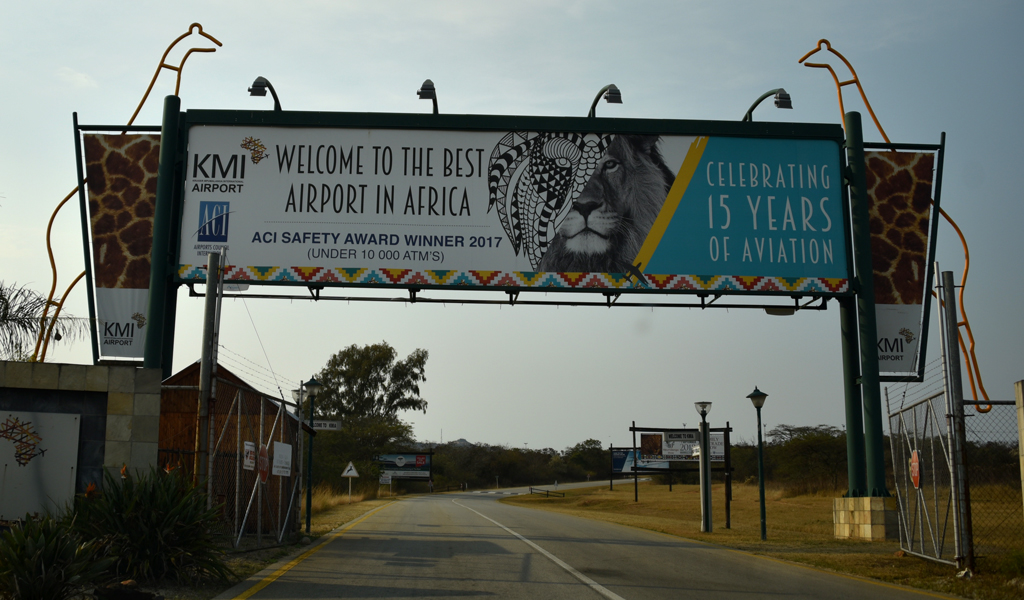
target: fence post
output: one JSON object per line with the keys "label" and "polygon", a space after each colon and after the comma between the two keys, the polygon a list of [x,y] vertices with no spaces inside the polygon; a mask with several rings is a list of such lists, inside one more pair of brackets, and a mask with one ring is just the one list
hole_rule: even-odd
{"label": "fence post", "polygon": [[958,528],[961,533],[961,552],[957,557],[958,566],[973,570],[975,566],[974,555],[969,483],[965,461],[966,438],[962,380],[960,371],[959,338],[959,330],[956,312],[956,295],[952,271],[942,271],[940,280],[942,288],[942,305],[944,329],[944,349],[946,373],[947,404],[953,424],[953,453],[955,477],[955,493],[959,500],[959,519]]}
{"label": "fence post", "polygon": [[[1018,447],[1019,461],[1022,478],[1022,498],[1024,498],[1024,381],[1019,381],[1014,384],[1015,392],[1015,399],[1019,440]],[[1024,510],[1024,504],[1021,509]]]}

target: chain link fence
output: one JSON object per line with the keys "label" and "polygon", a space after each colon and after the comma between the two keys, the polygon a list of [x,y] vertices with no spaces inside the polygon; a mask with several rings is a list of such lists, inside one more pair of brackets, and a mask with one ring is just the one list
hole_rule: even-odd
{"label": "chain link fence", "polygon": [[[990,411],[981,412],[975,404],[965,404],[966,444],[965,449],[975,552],[976,558],[997,557],[1016,551],[1024,551],[1024,512],[1022,508],[1021,474],[1018,451],[1018,426],[1015,402],[992,402]],[[982,403],[979,408],[984,409],[987,405]]]}

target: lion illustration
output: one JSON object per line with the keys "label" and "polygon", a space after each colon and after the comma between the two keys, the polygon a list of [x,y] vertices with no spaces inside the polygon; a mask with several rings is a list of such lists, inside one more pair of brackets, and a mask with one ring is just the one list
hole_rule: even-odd
{"label": "lion illustration", "polygon": [[616,135],[599,161],[591,177],[558,228],[540,264],[540,271],[625,273],[629,271],[660,211],[674,180],[674,174],[667,166],[658,148],[659,137],[643,135]]}

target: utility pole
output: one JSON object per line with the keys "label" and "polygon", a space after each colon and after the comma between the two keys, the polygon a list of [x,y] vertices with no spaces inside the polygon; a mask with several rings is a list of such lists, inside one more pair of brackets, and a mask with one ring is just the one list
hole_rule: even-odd
{"label": "utility pole", "polygon": [[[197,413],[196,457],[194,463],[194,472],[197,478],[204,473],[207,481],[207,508],[212,508],[213,487],[213,458],[211,443],[213,432],[210,421],[210,403],[216,399],[216,363],[219,323],[219,303],[221,283],[221,254],[212,252],[208,256],[208,262],[204,311],[203,332],[201,347],[199,394]],[[205,454],[206,462],[200,459]],[[201,466],[206,473],[200,471]]]}

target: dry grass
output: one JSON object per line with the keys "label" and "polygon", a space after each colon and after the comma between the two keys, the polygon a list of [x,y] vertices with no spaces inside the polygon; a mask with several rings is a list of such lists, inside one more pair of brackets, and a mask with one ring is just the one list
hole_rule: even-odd
{"label": "dry grass", "polygon": [[[364,498],[361,493],[353,493],[350,499],[346,491],[339,492],[329,485],[325,484],[320,484],[312,489],[312,512],[315,520],[321,514],[343,504],[356,503],[362,502]],[[303,520],[305,517],[305,492],[303,491],[300,499],[301,513]]]}
{"label": "dry grass", "polygon": [[725,529],[724,485],[713,485],[713,533],[700,533],[700,499],[698,486],[675,485],[670,493],[667,485],[640,484],[639,502],[634,502],[634,491],[631,485],[621,485],[613,491],[603,488],[567,490],[565,498],[545,498],[541,496],[506,497],[503,502],[602,520],[687,538],[848,574],[971,598],[990,600],[1018,599],[1024,597],[1024,578],[1010,579],[1015,575],[999,573],[1000,564],[980,562],[979,571],[971,580],[956,579],[953,567],[899,554],[898,541],[874,542],[837,540],[833,537],[832,496],[817,495],[788,497],[782,489],[768,490],[766,497],[767,541],[761,542],[758,488],[752,485],[734,485],[731,507],[731,528]]}

